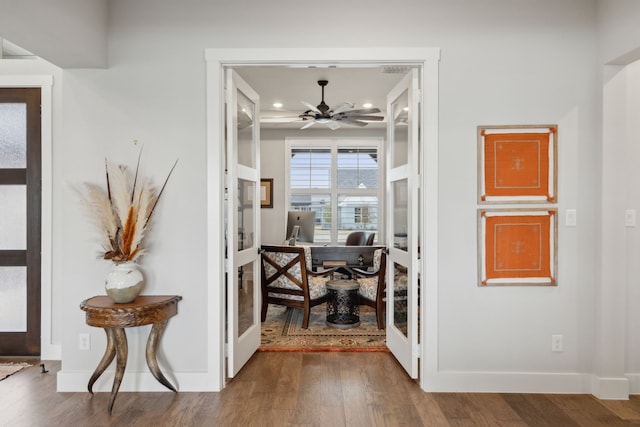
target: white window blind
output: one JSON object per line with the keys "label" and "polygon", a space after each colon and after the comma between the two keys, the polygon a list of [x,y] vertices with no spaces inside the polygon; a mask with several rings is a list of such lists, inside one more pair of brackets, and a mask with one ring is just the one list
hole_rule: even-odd
{"label": "white window blind", "polygon": [[315,243],[337,244],[344,243],[348,234],[353,231],[366,231],[375,233],[378,240],[380,226],[378,214],[381,208],[381,190],[379,186],[383,169],[379,157],[381,146],[381,140],[361,140],[355,141],[345,140],[313,141],[297,140],[288,142],[288,169],[290,185],[288,203],[288,210],[316,211]]}

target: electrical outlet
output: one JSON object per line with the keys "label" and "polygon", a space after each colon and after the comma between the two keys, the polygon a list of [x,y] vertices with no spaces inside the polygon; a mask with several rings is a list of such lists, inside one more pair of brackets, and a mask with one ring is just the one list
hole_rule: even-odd
{"label": "electrical outlet", "polygon": [[90,350],[90,334],[88,333],[80,333],[79,336],[78,346],[79,350]]}
{"label": "electrical outlet", "polygon": [[551,351],[554,352],[563,352],[563,335],[552,335],[551,340]]}
{"label": "electrical outlet", "polygon": [[628,227],[635,227],[636,225],[636,210],[634,209],[627,209],[625,212],[625,226]]}

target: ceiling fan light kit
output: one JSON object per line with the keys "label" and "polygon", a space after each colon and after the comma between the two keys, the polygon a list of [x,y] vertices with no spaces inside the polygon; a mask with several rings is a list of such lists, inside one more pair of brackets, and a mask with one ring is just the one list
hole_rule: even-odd
{"label": "ceiling fan light kit", "polygon": [[321,88],[321,103],[315,106],[305,101],[301,101],[308,109],[298,117],[305,121],[311,121],[302,127],[302,129],[308,128],[317,123],[327,125],[330,129],[334,130],[339,128],[341,124],[346,124],[354,126],[363,127],[367,125],[367,121],[383,121],[383,116],[370,116],[369,114],[381,113],[379,108],[373,108],[353,109],[355,105],[349,102],[343,102],[331,108],[325,103],[324,96],[324,89],[328,84],[328,80],[318,80],[318,84]]}

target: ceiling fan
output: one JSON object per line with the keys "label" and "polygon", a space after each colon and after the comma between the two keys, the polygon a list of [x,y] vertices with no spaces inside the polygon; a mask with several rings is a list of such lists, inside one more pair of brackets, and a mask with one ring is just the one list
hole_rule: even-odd
{"label": "ceiling fan", "polygon": [[309,109],[299,116],[303,121],[310,121],[300,129],[305,129],[310,127],[317,123],[327,125],[330,129],[334,130],[339,128],[341,124],[345,124],[362,127],[366,126],[368,121],[383,121],[383,116],[371,116],[370,114],[380,113],[380,108],[374,108],[354,109],[354,104],[347,102],[341,103],[331,108],[324,102],[324,88],[328,85],[328,80],[318,80],[317,83],[321,87],[322,93],[321,103],[316,106],[304,101],[300,101]]}

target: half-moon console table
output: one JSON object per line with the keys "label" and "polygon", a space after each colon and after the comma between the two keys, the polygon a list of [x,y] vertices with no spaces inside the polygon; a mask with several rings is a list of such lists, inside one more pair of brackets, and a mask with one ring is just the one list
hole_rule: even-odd
{"label": "half-moon console table", "polygon": [[177,392],[176,388],[165,378],[158,365],[156,358],[156,352],[160,339],[169,319],[177,314],[177,306],[182,296],[156,296],[146,295],[137,297],[132,303],[115,303],[107,296],[95,296],[82,302],[80,308],[86,312],[86,323],[91,326],[104,328],[107,336],[107,344],[105,352],[99,364],[90,379],[88,385],[88,391],[93,394],[92,388],[95,382],[116,357],[116,370],[108,407],[110,414],[126,368],[128,352],[127,340],[124,328],[153,324],[146,346],[146,356],[147,364],[152,374],[159,382],[172,391]]}

